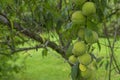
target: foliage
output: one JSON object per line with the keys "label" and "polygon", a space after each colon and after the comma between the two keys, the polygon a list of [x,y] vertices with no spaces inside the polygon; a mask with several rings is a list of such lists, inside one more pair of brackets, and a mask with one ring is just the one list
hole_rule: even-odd
{"label": "foliage", "polygon": [[7,79],[11,80],[15,78],[14,75],[20,72],[25,68],[24,59],[19,59],[19,56],[17,55],[12,56],[14,55],[11,56],[7,56],[1,55],[0,58],[1,58],[0,63],[0,79],[2,80],[6,80]]}
{"label": "foliage", "polygon": [[[97,43],[99,48],[100,48],[100,44],[98,38],[98,34],[100,38],[101,37],[106,37],[108,41],[110,50],[111,52],[110,63],[109,68],[111,69],[112,62],[113,60],[115,64],[117,67],[116,59],[115,61],[114,54],[114,48],[115,42],[119,33],[120,19],[119,21],[120,13],[120,6],[119,8],[120,3],[119,0],[84,0],[80,5],[74,1],[72,0],[21,0],[1,0],[0,3],[0,55],[4,55],[5,61],[3,58],[3,64],[8,59],[9,62],[9,57],[21,51],[25,51],[33,49],[36,49],[36,51],[40,48],[44,48],[42,52],[43,56],[46,56],[48,51],[47,48],[49,47],[51,48],[60,54],[63,58],[67,60],[71,67],[73,66],[73,73],[70,74],[76,73],[74,74],[76,75],[72,75],[73,79],[79,75],[80,75],[80,79],[81,77],[80,73],[78,70],[78,66],[72,65],[74,64],[69,63],[68,58],[68,54],[70,54],[69,56],[76,53],[68,53],[68,50],[71,45],[74,46],[74,43],[78,41],[83,41],[84,43],[87,47],[85,51],[97,62],[99,58],[96,58],[94,53],[93,52],[94,50],[93,43]],[[25,47],[19,47],[24,44],[29,42],[29,41],[39,43],[35,46]],[[82,29],[84,29],[84,35],[85,39],[78,36],[78,32]],[[92,7],[90,3],[88,6],[83,5],[88,2],[92,2]],[[80,12],[80,15],[73,15],[76,11]],[[110,41],[110,37],[113,37],[114,39],[112,43]],[[109,80],[110,80],[111,72],[109,69]],[[80,62],[79,61],[76,65],[80,64]],[[112,35],[110,32],[112,29]],[[74,66],[76,71],[78,72],[74,71]],[[120,71],[118,67],[117,66],[118,71]],[[97,40],[92,40],[95,38]],[[89,41],[93,41],[94,42],[89,42]],[[90,10],[87,8],[91,8]],[[4,73],[4,69],[2,69],[3,71]],[[7,64],[6,69],[8,66]],[[89,14],[86,13],[88,12]]]}

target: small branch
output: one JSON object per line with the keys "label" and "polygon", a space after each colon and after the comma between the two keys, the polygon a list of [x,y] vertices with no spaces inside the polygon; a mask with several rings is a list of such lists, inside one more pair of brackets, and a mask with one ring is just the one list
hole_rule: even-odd
{"label": "small branch", "polygon": [[11,29],[11,22],[10,21],[5,14],[0,13],[0,23],[1,23],[5,25],[8,25]]}
{"label": "small branch", "polygon": [[36,49],[40,48],[44,48],[44,45],[37,45],[33,47],[21,48],[15,50],[11,53],[13,54],[17,52],[26,51]]}
{"label": "small branch", "polygon": [[[112,68],[111,71],[117,68],[117,66],[116,66]],[[119,64],[118,67],[120,66]]]}
{"label": "small branch", "polygon": [[10,54],[2,53],[0,51],[0,55],[7,56],[7,57],[11,55]]}
{"label": "small branch", "polygon": [[65,44],[64,44],[62,36],[59,32],[60,31],[57,32],[59,39],[59,40],[61,44],[61,46],[65,46]]}
{"label": "small branch", "polygon": [[118,65],[116,60],[115,57],[116,56],[113,56],[113,60],[115,64],[116,68],[117,69],[119,74],[120,74],[120,70],[119,65]]}

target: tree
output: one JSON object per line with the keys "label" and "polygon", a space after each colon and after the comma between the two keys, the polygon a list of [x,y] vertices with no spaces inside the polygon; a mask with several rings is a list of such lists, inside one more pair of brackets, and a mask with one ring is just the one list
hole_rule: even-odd
{"label": "tree", "polygon": [[[91,69],[86,70],[88,66],[86,66],[92,62],[87,62],[90,60],[94,60],[96,61],[100,58],[98,58],[92,53],[94,49],[93,48],[92,44],[97,43],[100,50],[100,45],[101,45],[98,40],[98,35],[99,33],[99,37],[106,37],[108,41],[110,50],[111,50],[109,68],[109,80],[111,80],[111,70],[112,60],[115,64],[116,68],[120,73],[120,70],[117,62],[114,56],[114,48],[115,42],[117,38],[117,34],[119,34],[119,27],[120,25],[118,21],[120,14],[120,5],[119,0],[84,0],[80,2],[82,0],[54,0],[56,1],[50,0],[3,0],[1,1],[0,2],[0,26],[0,45],[1,47],[0,54],[6,56],[11,56],[11,55],[19,53],[19,52],[28,50],[35,49],[43,48],[43,55],[46,55],[48,47],[52,49],[62,56],[65,60],[67,60],[71,67],[72,67],[71,72],[71,76],[73,80],[78,80],[83,79],[81,80],[88,78],[89,72],[90,74]],[[18,46],[20,45],[29,42],[29,41],[34,42],[34,41],[39,43],[37,45],[33,47],[24,47],[22,48]],[[85,60],[83,60],[83,64],[81,58],[81,57],[82,54],[88,54],[86,55],[89,60]],[[72,58],[76,58],[76,57],[80,56],[78,60],[78,61],[74,59],[72,63],[70,62],[71,60],[69,56],[71,56],[72,54]],[[110,38],[111,37],[115,38],[114,39],[113,43],[111,45]],[[114,28],[112,27],[108,27],[112,25],[110,24],[113,24]],[[56,40],[51,39],[52,35],[55,39]],[[113,34],[108,32],[112,30]],[[43,35],[47,33],[47,36]],[[85,61],[86,64],[84,64],[84,61]],[[87,72],[87,77],[86,75]]]}

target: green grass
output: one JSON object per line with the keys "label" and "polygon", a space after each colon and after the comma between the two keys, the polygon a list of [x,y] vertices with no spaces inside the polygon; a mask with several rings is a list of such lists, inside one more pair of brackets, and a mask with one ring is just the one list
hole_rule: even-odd
{"label": "green grass", "polygon": [[44,57],[43,59],[41,52],[41,50],[36,51],[38,52],[34,51],[29,51],[28,53],[32,55],[30,56],[28,56],[25,62],[26,64],[26,69],[25,69],[23,74],[22,72],[19,76],[19,79],[22,80],[57,80],[55,79],[60,80],[70,80],[70,66],[66,63],[64,59],[62,59],[60,55],[56,54],[54,51],[50,50],[49,51],[47,57]]}

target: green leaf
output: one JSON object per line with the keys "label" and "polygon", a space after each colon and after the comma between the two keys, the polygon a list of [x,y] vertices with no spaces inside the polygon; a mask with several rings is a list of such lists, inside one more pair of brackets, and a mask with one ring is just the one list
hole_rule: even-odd
{"label": "green leaf", "polygon": [[57,19],[56,26],[56,31],[59,32],[62,26],[62,22],[63,23],[61,19],[59,19],[58,21]]}
{"label": "green leaf", "polygon": [[66,53],[67,58],[68,57],[72,55],[72,53],[73,45],[70,45],[67,50]]}
{"label": "green leaf", "polygon": [[102,10],[106,10],[105,9],[107,5],[107,0],[101,0],[101,6],[102,4],[101,8],[102,6]]}
{"label": "green leaf", "polygon": [[48,50],[49,49],[45,48],[42,50],[42,54],[43,58],[45,56],[47,56]]}
{"label": "green leaf", "polygon": [[93,23],[90,19],[87,21],[87,27],[92,30],[97,31],[99,30],[97,25],[94,21]]}
{"label": "green leaf", "polygon": [[101,50],[101,46],[99,42],[98,40],[97,45],[99,49],[99,52]]}
{"label": "green leaf", "polygon": [[102,61],[104,57],[100,57],[96,59],[96,61],[97,63],[102,62]]}
{"label": "green leaf", "polygon": [[101,0],[92,0],[94,1],[96,6],[97,18],[99,21],[100,22],[102,22],[104,14],[103,13],[102,7]]}
{"label": "green leaf", "polygon": [[99,65],[99,67],[103,67],[102,66],[104,62],[103,60]]}
{"label": "green leaf", "polygon": [[85,36],[89,36],[88,37],[93,35],[92,32],[93,31],[89,29],[85,29]]}
{"label": "green leaf", "polygon": [[70,22],[66,24],[68,25],[65,26],[65,29],[70,29],[72,27],[72,23]]}
{"label": "green leaf", "polygon": [[110,62],[107,60],[105,66],[105,70],[108,70]]}
{"label": "green leaf", "polygon": [[77,79],[79,72],[79,63],[76,63],[73,67],[72,65],[71,74],[72,80],[77,80]]}

